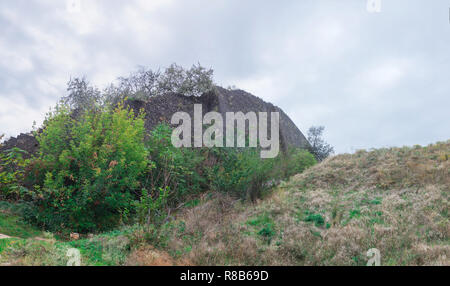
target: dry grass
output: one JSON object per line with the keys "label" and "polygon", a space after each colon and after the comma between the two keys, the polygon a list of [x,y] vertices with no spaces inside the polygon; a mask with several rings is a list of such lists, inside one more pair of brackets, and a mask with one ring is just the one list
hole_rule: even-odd
{"label": "dry grass", "polygon": [[127,266],[187,266],[192,265],[187,259],[176,261],[167,253],[163,251],[157,250],[150,246],[143,246],[133,251],[130,255],[129,255],[125,264]]}
{"label": "dry grass", "polygon": [[210,198],[205,197],[200,205],[182,212],[166,232],[167,242],[164,249],[177,259],[184,259],[198,265],[365,265],[367,261],[366,253],[369,248],[378,248],[381,253],[381,264],[386,265],[450,265],[449,189],[450,185],[450,141],[422,147],[382,149],[335,156],[280,185],[270,197],[253,205],[245,204],[217,194]]}
{"label": "dry grass", "polygon": [[180,210],[175,220],[165,225],[158,231],[147,231],[140,227],[126,229],[70,242],[58,242],[50,236],[44,239],[0,239],[0,265],[65,265],[67,261],[66,253],[68,248],[79,248],[83,257],[81,265],[365,265],[367,261],[366,252],[371,248],[380,249],[382,265],[450,265],[450,225],[449,221],[450,167],[450,141],[425,147],[397,148],[364,151],[332,157],[281,184],[266,198],[253,204],[236,200],[221,194],[205,194],[197,206]]}

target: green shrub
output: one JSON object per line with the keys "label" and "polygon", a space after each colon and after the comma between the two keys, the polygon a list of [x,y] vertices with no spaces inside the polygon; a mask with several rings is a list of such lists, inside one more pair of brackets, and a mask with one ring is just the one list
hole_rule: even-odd
{"label": "green shrub", "polygon": [[27,152],[16,147],[2,152],[0,152],[0,199],[4,200],[9,199],[18,200],[20,197],[22,189],[20,185],[24,177],[24,170],[26,162],[23,158],[23,154]]}
{"label": "green shrub", "polygon": [[261,159],[259,148],[207,148],[203,149],[179,148],[174,147],[171,142],[172,129],[167,124],[159,124],[149,135],[145,137],[144,114],[135,115],[132,110],[119,104],[113,111],[96,109],[86,110],[75,119],[69,107],[60,104],[45,120],[43,132],[36,135],[40,145],[39,155],[28,162],[26,172],[26,181],[32,188],[27,197],[32,199],[35,208],[27,216],[30,220],[51,230],[69,230],[83,232],[108,229],[122,222],[128,222],[136,214],[138,223],[160,225],[167,216],[167,210],[194,198],[203,191],[214,190],[253,200],[259,197],[279,180],[301,171],[317,162],[311,154],[304,150],[292,149],[274,159]]}
{"label": "green shrub", "polygon": [[278,180],[286,178],[294,174],[300,173],[317,162],[312,154],[305,150],[294,148],[289,149],[286,153],[281,153],[278,157],[274,158],[264,159],[260,158],[260,150],[256,148],[212,148],[209,151],[215,159],[214,165],[208,169],[208,177],[212,189],[219,191],[237,195],[243,198],[249,198],[253,200],[258,197],[267,189],[274,185]]}
{"label": "green shrub", "polygon": [[137,209],[138,221],[141,224],[145,224],[149,225],[151,224],[156,225],[160,225],[163,221],[165,217],[164,212],[167,203],[167,199],[168,193],[167,188],[165,189],[160,188],[157,196],[153,196],[145,189],[142,190],[142,194],[139,201],[136,204]]}
{"label": "green shrub", "polygon": [[32,193],[35,207],[34,220],[39,224],[53,230],[58,230],[66,228],[81,232],[90,231],[96,229],[104,229],[117,225],[132,208],[136,190],[140,190],[141,184],[138,179],[147,169],[147,160],[148,152],[144,144],[144,138],[145,132],[143,114],[135,115],[133,111],[125,108],[120,104],[113,111],[105,110],[98,112],[85,111],[76,121],[70,117],[69,107],[58,106],[55,112],[48,114],[43,132],[37,136],[40,147],[40,153],[31,165],[35,167],[39,166],[41,170],[30,170],[36,174],[34,183],[35,187]]}
{"label": "green shrub", "polygon": [[206,179],[203,174],[202,167],[204,159],[198,149],[182,148],[177,148],[172,145],[171,140],[172,129],[166,124],[158,124],[152,132],[146,144],[149,151],[149,156],[151,160],[152,168],[151,172],[146,173],[142,181],[144,181],[144,187],[149,191],[149,195],[153,198],[157,198],[161,188],[167,192],[167,203],[172,206],[177,205],[185,201],[190,196],[199,194],[202,190],[206,189]]}
{"label": "green shrub", "polygon": [[273,228],[273,224],[266,224],[258,233],[258,235],[262,236],[268,243],[269,245],[273,237],[276,233],[274,229]]}
{"label": "green shrub", "polygon": [[253,200],[259,196],[267,187],[269,181],[275,177],[274,169],[275,159],[261,159],[259,150],[255,148],[212,148],[208,150],[208,157],[212,157],[216,161],[208,170],[208,178],[212,189],[217,191],[224,192],[243,198],[248,198]]}
{"label": "green shrub", "polygon": [[288,178],[295,174],[302,173],[306,169],[318,163],[314,156],[308,151],[303,149],[295,148],[290,147],[287,152],[282,154],[279,159],[280,160],[279,165],[281,176],[285,178]]}

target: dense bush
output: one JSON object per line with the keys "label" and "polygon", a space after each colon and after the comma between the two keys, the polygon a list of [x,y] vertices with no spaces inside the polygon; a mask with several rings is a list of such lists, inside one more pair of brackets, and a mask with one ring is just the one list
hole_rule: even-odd
{"label": "dense bush", "polygon": [[261,189],[263,187],[260,183],[260,177],[271,169],[270,164],[272,160],[264,160],[259,159],[259,154],[256,149],[213,148],[208,150],[210,154],[215,160],[214,164],[208,170],[208,177],[212,189],[217,191],[224,192],[244,198],[250,197],[254,199],[254,189],[258,187],[253,185],[260,185]]}
{"label": "dense bush", "polygon": [[284,178],[288,178],[293,175],[303,172],[307,168],[312,166],[318,163],[313,154],[306,150],[297,148],[290,148],[284,153],[280,154],[279,162],[278,167],[282,177]]}
{"label": "dense bush", "polygon": [[197,194],[205,187],[207,182],[203,175],[203,164],[204,158],[199,150],[188,148],[177,148],[172,145],[171,139],[172,129],[166,124],[158,124],[151,133],[146,143],[149,151],[149,157],[154,167],[150,173],[146,174],[145,185],[148,189],[156,191],[160,188],[168,190],[169,201],[173,204],[183,202],[186,196]]}
{"label": "dense bush", "polygon": [[76,121],[70,117],[69,108],[60,105],[53,113],[48,114],[43,132],[37,136],[40,146],[40,153],[31,165],[40,169],[30,171],[35,174],[35,186],[32,196],[36,207],[34,219],[39,224],[53,230],[68,228],[81,232],[96,229],[104,229],[115,225],[122,219],[126,219],[132,205],[135,192],[140,189],[141,183],[138,179],[146,170],[148,166],[148,152],[144,144],[144,138],[145,132],[143,114],[136,116],[132,110],[126,109],[120,105],[112,111],[94,112],[86,112]]}
{"label": "dense bush", "polygon": [[136,202],[137,210],[136,208],[138,223],[154,224],[157,225],[161,223],[167,215],[166,211],[186,201],[188,197],[199,194],[203,190],[207,189],[207,182],[202,170],[203,157],[199,151],[195,149],[181,148],[175,148],[171,142],[171,136],[172,130],[167,124],[160,124],[155,127],[146,141],[146,145],[149,152],[149,162],[150,166],[149,171],[145,173],[141,180],[144,188],[138,202]]}
{"label": "dense bush", "polygon": [[[310,152],[293,149],[272,159],[261,159],[259,148],[175,148],[171,142],[172,129],[167,125],[161,124],[148,134],[144,126],[144,114],[137,115],[120,103],[127,98],[145,99],[170,92],[181,93],[188,96],[197,96],[214,89],[213,71],[196,64],[188,70],[174,64],[162,72],[142,69],[126,78],[119,78],[119,84],[101,91],[91,85],[84,79],[71,79],[68,85],[68,96],[64,97],[54,111],[49,113],[40,132],[35,134],[40,146],[39,153],[26,162],[21,159],[19,149],[0,158],[0,196],[25,199],[33,208],[27,211],[27,218],[50,230],[69,230],[81,232],[108,229],[122,222],[136,222],[156,226],[162,223],[171,212],[202,192],[211,190],[226,193],[236,197],[254,200],[280,180],[302,171],[316,162]],[[27,188],[19,187],[19,182]]]}
{"label": "dense bush", "polygon": [[275,158],[264,159],[260,158],[260,150],[256,148],[213,148],[209,150],[212,154],[216,161],[212,167],[208,169],[208,177],[212,189],[219,191],[224,192],[253,200],[260,196],[268,188],[274,185],[278,180],[287,178],[295,173],[299,173],[316,163],[314,156],[307,151],[293,148]]}
{"label": "dense bush", "polygon": [[33,186],[27,197],[33,201],[34,209],[28,217],[36,223],[52,230],[62,230],[67,229],[83,232],[112,228],[121,222],[137,221],[142,224],[160,225],[167,217],[167,212],[175,208],[204,191],[212,190],[222,192],[237,197],[254,200],[279,181],[303,170],[317,162],[312,155],[304,150],[292,149],[272,159],[261,159],[259,148],[175,148],[171,142],[172,129],[168,125],[160,124],[149,135],[145,135],[144,114],[135,115],[133,111],[120,105],[113,110],[88,110],[75,120],[72,116],[69,107],[60,104],[45,120],[43,132],[37,135],[40,146],[39,154],[28,162],[26,174],[28,184]]}

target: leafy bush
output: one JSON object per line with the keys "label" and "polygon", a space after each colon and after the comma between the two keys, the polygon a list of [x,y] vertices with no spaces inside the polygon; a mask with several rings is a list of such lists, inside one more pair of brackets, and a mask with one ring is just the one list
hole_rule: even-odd
{"label": "leafy bush", "polygon": [[198,149],[182,148],[177,148],[172,145],[171,140],[172,129],[166,124],[158,124],[151,133],[146,144],[149,151],[149,156],[153,165],[152,171],[146,174],[144,181],[146,188],[150,191],[150,195],[154,197],[158,195],[160,188],[168,192],[168,202],[171,206],[185,201],[186,197],[197,194],[206,187],[206,180],[203,176],[202,166],[204,159]]}
{"label": "leafy bush", "polygon": [[16,200],[20,198],[20,194],[23,188],[20,185],[24,177],[25,160],[23,159],[23,155],[27,152],[16,147],[13,148],[0,153],[0,199],[12,199]]}
{"label": "leafy bush", "polygon": [[167,211],[168,209],[188,200],[190,196],[197,195],[203,190],[206,185],[206,179],[202,175],[202,164],[204,160],[199,151],[195,149],[179,148],[174,147],[171,142],[171,137],[172,129],[166,124],[158,124],[151,133],[146,143],[149,152],[149,156],[151,164],[151,171],[145,173],[145,177],[141,178],[144,186],[140,199],[136,203],[137,219],[140,224],[144,224],[157,226],[161,225],[168,216]]}
{"label": "leafy bush", "polygon": [[75,121],[70,116],[69,107],[59,105],[55,111],[48,114],[43,132],[37,136],[40,146],[40,152],[33,166],[39,166],[41,170],[31,170],[41,175],[35,176],[35,188],[32,194],[35,206],[35,220],[38,224],[43,225],[52,230],[66,228],[82,232],[98,229],[104,229],[118,224],[130,211],[136,190],[140,190],[141,184],[138,179],[147,169],[148,162],[147,158],[148,152],[144,144],[144,138],[145,132],[143,114],[135,115],[133,111],[125,108],[120,104],[112,111],[93,112],[88,111]]}
{"label": "leafy bush", "polygon": [[306,169],[318,163],[313,154],[312,154],[306,150],[302,149],[294,148],[289,148],[286,153],[281,154],[280,159],[279,166],[282,178],[288,178],[295,174],[302,173]]}
{"label": "leafy bush", "polygon": [[213,190],[224,192],[253,200],[261,196],[263,192],[275,184],[281,179],[285,179],[294,174],[301,173],[302,171],[316,163],[314,156],[307,151],[295,148],[291,148],[288,152],[282,154],[275,158],[264,159],[260,158],[260,150],[256,148],[213,148],[209,150],[217,161],[208,169],[209,181]]}
{"label": "leafy bush", "polygon": [[159,188],[159,194],[153,196],[145,189],[142,190],[142,194],[140,198],[139,202],[136,203],[138,219],[138,223],[148,225],[152,224],[155,225],[159,225],[163,222],[164,216],[164,212],[167,202],[167,197],[168,195],[167,188],[165,189]]}
{"label": "leafy bush", "polygon": [[275,159],[261,159],[259,152],[256,148],[214,148],[207,150],[216,161],[208,170],[208,178],[212,189],[217,191],[224,192],[243,198],[256,199],[266,187],[266,184],[272,177],[273,170]]}

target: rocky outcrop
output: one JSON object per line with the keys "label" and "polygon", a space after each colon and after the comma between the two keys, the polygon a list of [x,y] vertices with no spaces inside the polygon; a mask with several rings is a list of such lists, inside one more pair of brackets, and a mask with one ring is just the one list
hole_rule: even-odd
{"label": "rocky outcrop", "polygon": [[[216,90],[205,94],[199,97],[187,96],[180,94],[168,94],[161,96],[151,97],[148,101],[133,100],[129,100],[125,103],[136,111],[143,109],[146,114],[146,120],[145,125],[146,129],[150,131],[159,123],[164,122],[169,123],[173,114],[178,111],[183,111],[189,113],[193,119],[194,104],[202,104],[203,114],[212,111],[220,112],[225,120],[225,112],[240,112],[246,113],[252,111],[256,113],[261,112],[280,112],[280,144],[283,149],[289,146],[293,146],[303,148],[309,148],[309,144],[306,138],[289,117],[278,107],[242,90],[229,90],[216,86]],[[30,154],[36,153],[38,149],[38,143],[31,133],[27,134],[21,134],[6,141],[0,149],[5,150],[17,147],[26,151]]]}
{"label": "rocky outcrop", "polygon": [[32,155],[30,154],[35,154],[38,150],[39,144],[35,137],[30,133],[22,133],[16,137],[12,137],[3,143],[0,147],[0,151],[4,151],[17,147],[27,152],[27,153],[23,155],[24,158],[28,158]]}
{"label": "rocky outcrop", "polygon": [[289,117],[278,107],[242,90],[228,90],[220,87],[216,87],[216,91],[212,92],[206,93],[199,97],[189,97],[178,94],[170,94],[150,98],[147,102],[141,101],[129,101],[126,103],[136,111],[143,109],[146,114],[146,128],[151,131],[158,123],[163,122],[169,123],[173,114],[178,111],[188,112],[193,119],[194,108],[194,104],[202,104],[202,108],[203,114],[212,111],[220,112],[225,120],[225,112],[240,112],[246,113],[252,111],[256,113],[261,112],[280,112],[280,144],[283,149],[289,146],[293,146],[308,149],[310,146],[306,138]]}

